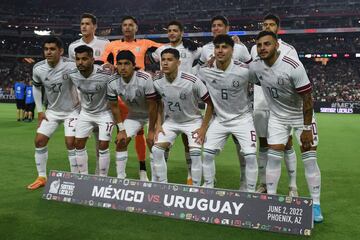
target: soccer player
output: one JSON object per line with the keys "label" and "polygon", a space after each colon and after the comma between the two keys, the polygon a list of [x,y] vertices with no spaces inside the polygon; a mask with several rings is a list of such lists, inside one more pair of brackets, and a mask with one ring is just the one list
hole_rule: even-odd
{"label": "soccer player", "polygon": [[[267,137],[268,122],[270,113],[268,104],[265,99],[262,87],[254,84],[254,122],[257,135],[259,139],[259,153],[258,157],[259,175],[259,179],[260,183],[257,189],[257,192],[266,193],[266,173],[267,155],[268,145],[266,137]],[[290,136],[284,152],[284,156],[289,178],[289,196],[298,196],[296,180],[297,166],[296,154],[292,145],[292,136]],[[269,14],[264,17],[263,24],[263,30],[270,31],[277,35],[280,27],[280,20],[278,16],[271,14]],[[286,43],[280,39],[278,39],[279,47],[279,52],[299,61],[297,52],[294,47]],[[258,58],[257,48],[255,44],[251,50],[252,59]]]}
{"label": "soccer player", "polygon": [[25,93],[26,93],[25,100],[25,115],[26,121],[30,122],[33,121],[34,115],[35,104],[33,94],[33,87],[31,81],[30,81],[28,86],[26,86]]}
{"label": "soccer player", "polygon": [[[154,52],[152,54],[153,59],[157,62],[161,62],[161,52],[166,49],[171,48],[177,49],[180,54],[180,63],[179,70],[187,73],[191,73],[195,74],[195,68],[193,68],[194,61],[200,58],[201,48],[198,48],[196,44],[190,40],[183,39],[184,31],[184,27],[180,22],[176,21],[170,21],[167,26],[167,31],[169,42],[169,44],[164,45],[160,47]],[[181,134],[185,149],[185,157],[188,168],[187,184],[192,186],[191,167],[191,161],[187,139],[187,137],[185,134]],[[167,161],[168,151],[165,157]]]}
{"label": "soccer player", "polygon": [[[230,27],[228,19],[224,16],[219,15],[212,18],[211,23],[211,31],[214,38],[219,35],[223,35],[228,33]],[[232,58],[237,61],[244,63],[249,63],[252,59],[250,54],[248,50],[244,44],[240,43],[235,43],[234,45]],[[201,54],[199,61],[200,65],[203,65],[214,61],[215,58],[214,53],[215,46],[214,46],[213,42],[209,42],[209,43],[203,46]],[[240,189],[244,191],[247,187],[246,188],[245,175],[245,161],[243,157],[240,153],[241,149],[239,144],[234,136],[232,136],[234,142],[236,146],[237,150],[238,157],[240,165],[241,177],[240,182],[241,180],[241,185]]]}
{"label": "soccer player", "polygon": [[[116,159],[117,177],[123,179],[126,177],[126,165],[128,158],[127,146],[130,142],[132,137],[136,136],[137,132],[143,128],[145,124],[149,121],[148,138],[148,146],[150,150],[153,144],[155,123],[157,115],[157,103],[156,101],[157,95],[154,89],[153,82],[151,75],[143,71],[137,69],[135,65],[135,56],[130,50],[122,50],[116,55],[117,69],[117,75],[113,76],[108,84],[107,91],[107,95],[111,108],[113,116],[118,128],[118,131],[116,143]],[[121,109],[118,108],[117,100],[119,96],[127,106],[129,111],[127,119],[122,119]],[[148,181],[145,165],[145,162],[140,162],[140,180],[144,181]]]}
{"label": "soccer player", "polygon": [[25,90],[26,86],[23,79],[14,84],[14,88],[15,96],[17,111],[17,121],[20,121],[24,119],[25,100]]}
{"label": "soccer player", "polygon": [[[93,49],[95,64],[103,64],[102,57],[105,47],[109,42],[107,39],[102,38],[95,35],[97,27],[97,17],[90,13],[83,13],[81,16],[80,25],[80,29],[82,37],[75,41],[70,44],[68,50],[69,57],[75,61],[75,48],[79,46],[84,45],[91,47]],[[98,137],[99,139],[98,129],[94,129],[94,133],[96,150],[96,163],[95,174],[99,176],[99,142]]]}
{"label": "soccer player", "polygon": [[[208,129],[204,145],[203,158],[204,187],[214,187],[215,173],[215,156],[223,147],[229,135],[233,135],[236,139],[240,146],[238,149],[239,155],[243,156],[245,163],[245,181],[240,181],[240,189],[250,192],[255,192],[258,170],[256,156],[256,136],[254,127],[252,114],[249,106],[250,102],[248,96],[249,72],[247,66],[233,60],[234,42],[230,36],[226,35],[217,35],[213,41],[215,48],[215,60],[214,67],[201,67],[199,73],[199,78],[206,83],[208,89],[214,105],[215,116]],[[247,182],[244,190],[243,182]]]}
{"label": "soccer player", "polygon": [[[155,181],[162,182],[167,182],[167,167],[164,156],[165,150],[171,146],[179,133],[184,133],[187,135],[190,151],[190,156],[192,161],[191,170],[193,185],[200,186],[202,174],[201,147],[204,140],[207,128],[213,112],[213,105],[207,89],[203,82],[192,74],[179,71],[180,61],[180,54],[178,50],[171,48],[167,48],[161,54],[161,65],[163,74],[154,79],[154,85],[155,89],[162,99],[163,105],[158,104],[165,107],[160,109],[160,113],[164,114],[162,119],[158,117],[157,132],[155,140],[155,144],[152,149],[154,161],[154,171]],[[204,120],[202,117],[198,104],[200,99],[204,101],[207,105]]]}
{"label": "soccer player", "polygon": [[266,168],[266,181],[268,194],[276,194],[278,182],[281,174],[281,163],[287,142],[292,130],[301,146],[302,158],[304,164],[305,174],[309,189],[310,194],[313,200],[314,222],[323,222],[320,203],[321,174],[317,162],[316,150],[318,139],[316,125],[312,124],[313,114],[312,87],[305,70],[301,62],[288,56],[278,51],[279,45],[276,34],[269,31],[264,31],[259,33],[256,39],[256,43],[259,59],[255,59],[250,65],[250,74],[251,78],[260,83],[270,110],[267,141],[269,146],[268,155],[268,162]]}
{"label": "soccer player", "polygon": [[87,13],[85,13],[81,15],[80,29],[82,36],[81,38],[75,41],[70,44],[68,50],[69,58],[75,60],[75,48],[82,45],[86,45],[92,48],[94,53],[94,55],[95,63],[99,64],[103,63],[102,59],[102,55],[105,49],[105,47],[109,42],[109,40],[96,36],[95,34],[97,27],[97,18],[93,14]]}
{"label": "soccer player", "polygon": [[109,71],[104,71],[100,65],[94,65],[93,49],[90,46],[82,45],[75,48],[76,64],[77,68],[69,72],[67,77],[72,81],[79,91],[80,95],[81,109],[78,121],[76,127],[76,136],[75,140],[76,156],[76,160],[80,174],[88,174],[88,157],[86,147],[86,143],[89,136],[95,127],[99,127],[99,176],[107,176],[110,163],[110,158],[109,143],[114,125],[111,113],[106,96],[107,86],[111,75]]}
{"label": "soccer player", "polygon": [[[124,16],[121,21],[121,27],[124,38],[123,39],[110,42],[106,47],[104,52],[102,56],[102,60],[109,66],[108,60],[110,55],[114,57],[122,50],[130,50],[135,56],[136,62],[136,66],[143,70],[144,70],[145,66],[145,56],[147,51],[160,47],[162,44],[157,43],[147,39],[136,39],[136,33],[138,29],[138,25],[137,21],[134,17],[130,16]],[[141,166],[145,166],[146,150],[146,145],[145,141],[144,132],[142,128],[135,138],[135,145],[138,158]],[[126,118],[126,114],[127,110],[126,106],[119,97],[119,106],[121,109],[121,113],[124,114],[123,119]],[[114,65],[116,66],[116,59],[114,59]],[[143,167],[139,170],[144,170],[145,167]]]}
{"label": "soccer player", "polygon": [[[46,167],[48,156],[48,152],[47,145],[49,140],[61,122],[64,122],[65,137],[65,141],[68,152],[68,157],[70,164],[71,171],[76,173],[77,169],[74,144],[75,136],[75,127],[77,120],[80,106],[76,88],[70,80],[66,76],[66,72],[72,69],[76,66],[74,62],[61,56],[64,51],[62,42],[59,38],[51,36],[44,41],[43,48],[43,52],[46,59],[34,65],[33,70],[33,93],[38,115],[38,127],[35,139],[35,160],[38,173],[38,177],[33,183],[28,186],[28,189],[33,190],[45,186],[47,177],[46,172]],[[43,111],[42,98],[42,94],[41,87],[44,86],[44,91],[47,102],[47,108],[46,112]]]}

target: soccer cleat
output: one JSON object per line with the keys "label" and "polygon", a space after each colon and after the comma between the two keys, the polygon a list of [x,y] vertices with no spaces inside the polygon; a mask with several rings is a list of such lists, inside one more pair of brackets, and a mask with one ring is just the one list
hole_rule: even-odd
{"label": "soccer cleat", "polygon": [[314,204],[313,207],[314,221],[315,223],[319,223],[323,222],[323,217],[320,206],[319,204]]}
{"label": "soccer cleat", "polygon": [[191,185],[189,186],[193,185],[193,182],[191,177],[188,177],[187,180],[187,185]]}
{"label": "soccer cleat", "polygon": [[267,189],[266,184],[260,184],[257,189],[256,192],[257,193],[267,193]]}
{"label": "soccer cleat", "polygon": [[39,176],[34,182],[27,186],[28,189],[31,190],[35,190],[41,187],[44,187],[46,185],[46,181],[47,181],[46,177],[41,177]]}
{"label": "soccer cleat", "polygon": [[293,187],[289,187],[289,191],[288,195],[291,197],[298,197],[299,195],[297,189],[298,188]]}
{"label": "soccer cleat", "polygon": [[148,176],[147,178],[147,174],[145,170],[140,170],[139,173],[139,177],[141,181],[149,181]]}

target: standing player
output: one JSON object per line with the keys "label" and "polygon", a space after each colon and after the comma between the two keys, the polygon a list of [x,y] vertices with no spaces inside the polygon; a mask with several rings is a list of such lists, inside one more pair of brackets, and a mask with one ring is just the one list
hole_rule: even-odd
{"label": "standing player", "polygon": [[105,47],[109,42],[108,40],[100,37],[95,36],[95,34],[97,27],[97,18],[93,14],[87,13],[85,13],[81,15],[80,29],[82,36],[81,38],[75,41],[70,44],[68,50],[69,58],[75,60],[75,48],[82,45],[86,45],[92,48],[94,53],[94,55],[95,63],[99,64],[103,63],[102,59],[102,55],[104,51]]}
{"label": "standing player", "polygon": [[[34,65],[33,70],[33,93],[38,115],[38,127],[35,139],[35,160],[39,177],[33,183],[28,186],[28,189],[33,190],[46,185],[46,165],[48,157],[47,145],[50,138],[57,128],[60,123],[64,121],[65,141],[68,152],[68,156],[72,172],[77,172],[77,167],[76,163],[74,142],[75,138],[75,126],[77,121],[79,110],[79,101],[76,88],[70,80],[66,76],[66,72],[75,67],[75,63],[66,58],[61,57],[64,51],[62,41],[56,37],[49,37],[44,41],[43,48],[44,55],[46,59]],[[44,87],[45,96],[47,100],[47,109],[44,114],[42,102],[42,94],[41,87]]]}
{"label": "standing player", "polygon": [[298,142],[301,146],[302,158],[304,164],[305,174],[311,196],[313,200],[314,222],[323,222],[323,217],[321,213],[320,202],[321,174],[317,162],[316,150],[318,139],[316,125],[312,124],[313,112],[313,104],[311,91],[312,87],[305,70],[301,62],[288,56],[278,52],[279,45],[277,41],[277,37],[274,32],[264,31],[259,33],[256,39],[257,50],[260,59],[256,59],[250,65],[250,77],[260,83],[270,110],[267,141],[269,145],[268,156],[268,162],[266,168],[266,173],[267,193],[276,195],[278,182],[281,174],[281,162],[287,141],[293,129]]}
{"label": "standing player", "polygon": [[[167,48],[161,54],[161,66],[164,74],[155,79],[154,84],[155,89],[162,99],[164,110],[159,111],[164,114],[164,118],[159,118],[157,128],[157,138],[154,146],[152,149],[154,161],[154,171],[155,180],[161,182],[167,182],[167,167],[164,156],[165,150],[171,146],[179,133],[184,133],[187,135],[190,151],[190,156],[192,161],[191,170],[193,185],[200,186],[202,174],[201,147],[204,140],[207,128],[213,112],[213,106],[206,87],[198,78],[191,74],[180,71],[178,69],[180,65],[180,54],[178,50],[171,48]],[[204,119],[202,117],[198,104],[200,99],[206,103],[207,107]]]}
{"label": "standing player", "polygon": [[34,115],[35,104],[33,94],[33,87],[31,81],[30,81],[28,86],[26,86],[25,93],[26,93],[25,100],[25,115],[26,121],[30,122],[33,121]]}
{"label": "standing player", "polygon": [[[104,52],[102,56],[102,60],[106,63],[110,55],[114,57],[117,56],[117,53],[123,50],[130,50],[135,56],[136,62],[136,66],[143,70],[144,70],[145,66],[145,58],[146,52],[154,48],[159,48],[162,44],[157,43],[147,39],[136,39],[136,33],[138,29],[137,21],[134,17],[130,16],[124,16],[121,21],[121,27],[124,38],[123,39],[110,42],[106,47]],[[142,128],[135,138],[135,145],[137,154],[140,164],[140,171],[146,171],[145,159],[146,157],[146,145],[145,141],[144,132]],[[128,112],[126,106],[119,97],[119,105],[122,113]],[[116,59],[114,59],[114,64],[116,67]],[[122,117],[125,118],[125,116]]]}
{"label": "standing player", "polygon": [[94,64],[93,50],[90,46],[82,45],[75,48],[76,64],[77,68],[69,72],[68,77],[74,84],[79,91],[81,100],[81,109],[76,129],[75,147],[76,149],[76,160],[80,173],[84,174],[88,174],[88,157],[86,148],[85,148],[87,139],[95,127],[99,127],[99,176],[107,176],[110,162],[109,142],[111,139],[112,130],[114,125],[106,96],[107,84],[110,78],[110,72],[105,71],[99,66]]}
{"label": "standing player", "polygon": [[206,140],[204,144],[203,163],[204,187],[214,187],[215,173],[215,156],[223,147],[227,139],[230,134],[234,136],[240,145],[238,149],[239,155],[243,156],[245,163],[245,177],[246,187],[244,190],[243,181],[240,181],[240,189],[250,192],[255,192],[258,170],[256,156],[256,136],[254,127],[252,114],[249,106],[250,102],[248,96],[249,72],[247,66],[234,61],[232,58],[234,49],[234,42],[230,36],[226,35],[217,35],[213,41],[215,48],[215,62],[214,67],[200,67],[199,78],[205,82],[213,102],[214,103],[215,117],[210,125],[206,135]]}
{"label": "standing player", "polygon": [[[188,73],[193,73],[193,62],[200,58],[201,49],[196,46],[196,44],[189,40],[183,38],[184,30],[183,26],[180,22],[176,21],[172,21],[168,23],[167,30],[168,38],[170,43],[160,47],[154,52],[152,54],[153,59],[157,62],[161,62],[161,52],[166,49],[171,48],[177,49],[180,54],[180,63],[179,70]],[[181,134],[185,149],[185,157],[188,167],[187,185],[192,185],[191,170],[191,161],[187,139],[187,137],[185,134]],[[167,159],[168,151],[165,158]]]}
{"label": "standing player", "polygon": [[[84,45],[91,47],[93,49],[95,62],[97,64],[102,64],[103,62],[101,57],[104,51],[105,47],[109,42],[107,39],[101,38],[95,35],[97,27],[97,17],[89,13],[85,13],[81,15],[80,30],[83,37],[73,42],[69,46],[68,51],[69,57],[75,61],[75,48],[79,46]],[[99,173],[99,150],[98,129],[94,129],[94,133],[96,149],[96,165],[95,174],[98,175]]]}
{"label": "standing player", "polygon": [[[268,122],[270,113],[268,104],[265,99],[262,87],[254,84],[254,122],[257,136],[259,137],[259,154],[258,158],[259,172],[259,178],[260,184],[258,187],[257,192],[266,193],[266,171],[268,145],[266,137],[267,137]],[[297,165],[296,154],[292,146],[292,137],[290,136],[284,152],[284,156],[289,178],[289,196],[298,196],[296,180],[296,175]],[[271,31],[277,35],[280,27],[280,19],[275,15],[269,14],[264,17],[263,24],[263,31]],[[280,52],[298,61],[298,55],[294,47],[286,43],[280,39],[278,39],[279,47]],[[258,58],[258,55],[256,45],[254,45],[251,50],[252,59]]]}
{"label": "standing player", "polygon": [[[230,28],[228,18],[219,15],[212,18],[211,23],[211,29],[214,39],[219,35],[223,35],[228,33]],[[252,60],[248,50],[244,44],[240,43],[235,43],[233,50],[232,58],[237,61],[244,63],[248,63]],[[209,43],[203,46],[201,54],[199,61],[200,65],[203,65],[209,62],[214,61],[214,51],[215,47],[213,42],[209,42]],[[238,157],[240,165],[241,177],[240,182],[241,180],[241,190],[246,190],[245,173],[245,161],[243,157],[240,153],[241,152],[240,145],[234,136],[232,136],[234,142],[236,146],[237,150]]]}
{"label": "standing player", "polygon": [[[113,76],[108,84],[107,93],[108,100],[109,100],[113,116],[118,128],[116,148],[116,157],[117,177],[123,179],[126,177],[126,165],[128,158],[127,146],[130,142],[132,137],[136,136],[137,132],[143,128],[145,124],[149,121],[148,138],[148,146],[150,150],[153,144],[155,123],[157,115],[157,106],[156,101],[157,95],[154,89],[153,82],[150,74],[140,70],[136,70],[134,54],[128,50],[123,50],[118,53],[116,57],[117,67],[117,75]],[[129,109],[128,115],[126,119],[122,119],[121,109],[118,108],[117,100],[119,96]],[[149,181],[145,170],[140,170],[139,176],[141,181]]]}
{"label": "standing player", "polygon": [[17,121],[20,121],[24,119],[25,100],[25,90],[26,86],[23,79],[14,84],[14,89],[16,102],[17,112]]}

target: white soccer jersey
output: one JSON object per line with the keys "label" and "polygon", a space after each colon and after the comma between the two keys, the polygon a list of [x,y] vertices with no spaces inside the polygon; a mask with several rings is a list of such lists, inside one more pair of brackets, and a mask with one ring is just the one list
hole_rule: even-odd
{"label": "white soccer jersey", "polygon": [[[254,110],[269,110],[269,108],[267,102],[265,101],[265,97],[261,87],[256,85],[254,87]],[[292,59],[300,61],[298,57],[298,54],[295,48],[291,45],[285,42],[280,39],[278,39],[279,47],[279,51],[284,55],[286,55]],[[251,49],[251,55],[253,60],[256,60],[254,59],[258,58],[257,48],[255,44]]]}
{"label": "white soccer jersey", "polygon": [[197,59],[199,59],[201,52],[201,47],[194,51],[191,51],[185,48],[181,42],[181,44],[175,47],[173,47],[169,44],[164,45],[160,47],[154,52],[152,54],[153,59],[157,62],[160,62],[160,67],[161,65],[161,52],[166,49],[171,48],[177,49],[179,51],[181,64],[180,65],[179,70],[184,72],[193,73],[193,62]]}
{"label": "white soccer jersey", "polygon": [[102,60],[101,57],[106,45],[109,43],[109,40],[100,37],[94,36],[94,39],[89,43],[84,42],[82,38],[77,40],[73,42],[69,45],[68,52],[69,58],[76,60],[75,59],[75,48],[81,45],[85,45],[90,47],[92,48],[94,53],[94,57],[95,61],[100,61]]}
{"label": "white soccer jersey", "polygon": [[249,71],[247,65],[232,61],[225,71],[217,68],[215,61],[214,67],[202,67],[199,71],[199,77],[206,85],[209,91],[214,107],[215,112],[219,122],[222,123],[230,121],[250,112],[250,102],[248,98],[248,93]]}
{"label": "white soccer jersey", "polygon": [[197,119],[201,119],[202,117],[198,104],[199,100],[205,101],[209,98],[209,94],[207,89],[203,82],[199,79],[193,75],[183,72],[179,72],[176,78],[172,83],[167,80],[165,75],[155,77],[154,81],[154,85],[156,92],[160,95],[162,100],[164,104],[164,115],[166,120],[178,123],[182,123],[190,121]]}
{"label": "white soccer jersey", "polygon": [[80,92],[81,104],[81,112],[85,112],[91,114],[97,114],[109,110],[108,102],[106,97],[107,85],[110,79],[110,72],[103,70],[100,66],[94,65],[94,69],[90,76],[86,78],[81,74],[77,68],[72,70],[68,73],[68,77],[74,84]]}
{"label": "white soccer jersey", "polygon": [[154,88],[152,79],[150,74],[139,70],[140,71],[135,71],[129,83],[126,83],[121,76],[117,75],[113,75],[110,80],[108,84],[107,91],[107,96],[108,100],[113,101],[117,101],[117,97],[120,96],[123,102],[127,105],[129,113],[127,118],[134,119],[148,119],[148,108],[147,99],[156,99],[157,95]]}
{"label": "white soccer jersey", "polygon": [[[243,63],[249,63],[251,60],[251,55],[250,55],[248,50],[245,45],[241,43],[239,44],[235,43],[233,51],[232,59],[239,61]],[[214,53],[215,47],[213,43],[214,42],[210,42],[203,46],[201,53],[200,60],[200,64],[203,64],[207,62],[213,57],[216,55]]]}
{"label": "white soccer jersey", "polygon": [[286,55],[280,54],[276,62],[270,67],[266,65],[264,61],[260,59],[256,59],[249,65],[250,69],[250,78],[261,83],[262,89],[265,95],[265,99],[268,104],[271,114],[283,121],[284,123],[299,124],[303,124],[303,101],[301,95],[311,91],[312,87],[305,70],[301,62],[293,59]]}
{"label": "white soccer jersey", "polygon": [[44,86],[45,90],[45,96],[48,102],[47,109],[59,113],[59,114],[72,112],[77,109],[79,109],[79,101],[77,93],[76,88],[72,82],[67,77],[67,72],[75,67],[76,67],[75,63],[71,60],[67,58],[61,57],[59,63],[53,68],[48,64],[46,60],[41,61],[34,65],[32,78],[33,80],[33,86],[38,87]]}

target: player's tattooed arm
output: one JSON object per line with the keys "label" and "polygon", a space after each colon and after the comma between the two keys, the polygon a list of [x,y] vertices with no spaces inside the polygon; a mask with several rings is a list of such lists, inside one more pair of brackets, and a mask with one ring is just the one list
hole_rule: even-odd
{"label": "player's tattooed arm", "polygon": [[147,144],[151,152],[152,147],[154,143],[155,131],[155,127],[158,115],[158,106],[160,103],[160,101],[156,99],[150,99],[152,100],[148,100],[149,110],[149,126],[148,133],[146,141],[147,141]]}
{"label": "player's tattooed arm", "polygon": [[119,143],[121,145],[126,144],[127,135],[125,129],[123,125],[123,120],[121,116],[121,112],[118,105],[118,101],[109,101],[109,103],[113,117],[114,120],[116,124],[118,131],[115,142],[118,146]]}
{"label": "player's tattooed arm", "polygon": [[196,140],[195,140],[197,143],[202,145],[203,144],[205,140],[205,136],[209,125],[209,123],[213,115],[214,109],[214,107],[211,98],[209,97],[206,101],[205,99],[206,106],[207,104],[205,115],[203,119],[201,127],[193,132],[193,136],[196,136]]}
{"label": "player's tattooed arm", "polygon": [[302,143],[302,147],[304,151],[306,151],[310,150],[311,146],[313,143],[312,127],[311,127],[313,112],[313,102],[311,92],[309,92],[302,95],[303,101],[303,109],[304,125],[304,129],[302,133],[300,138]]}

